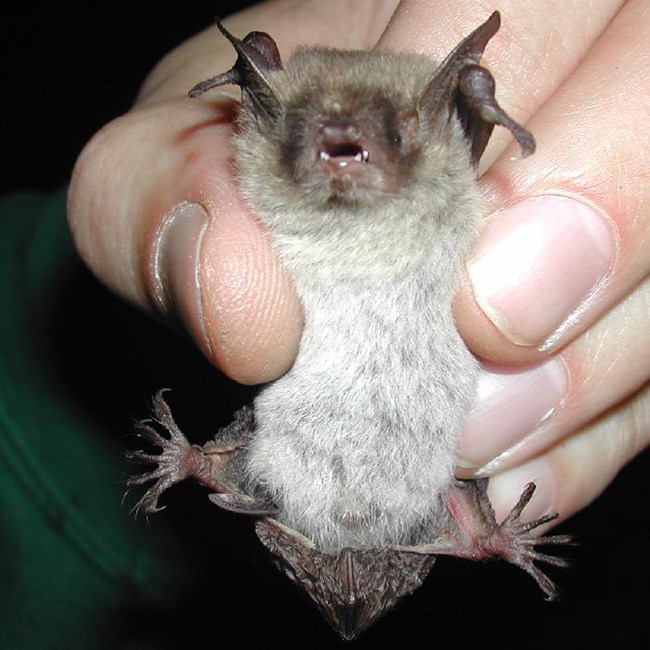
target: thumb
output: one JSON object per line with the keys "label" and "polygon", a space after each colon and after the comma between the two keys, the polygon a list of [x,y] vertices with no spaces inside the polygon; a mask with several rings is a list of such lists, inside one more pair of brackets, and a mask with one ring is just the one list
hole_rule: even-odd
{"label": "thumb", "polygon": [[[161,61],[144,85],[136,109],[108,124],[91,140],[78,159],[69,190],[69,222],[80,254],[102,282],[137,306],[160,313],[165,319],[180,322],[211,361],[240,383],[258,383],[271,380],[286,372],[295,359],[302,330],[302,311],[290,278],[284,273],[264,231],[240,199],[229,154],[234,104],[223,96],[213,102],[189,100],[184,94],[198,81],[230,67],[235,57],[228,43],[216,39],[212,29],[187,41]],[[367,0],[352,4],[344,0],[330,1],[327,13],[314,12],[312,3],[278,0],[262,4],[227,19],[235,34],[244,34],[263,25],[276,35],[283,56],[291,51],[297,41],[304,43],[328,42],[333,46],[373,46],[395,8],[396,0]]]}
{"label": "thumb", "polygon": [[156,311],[166,319],[181,323],[211,361],[231,377],[245,384],[271,380],[288,370],[296,354],[301,332],[301,310],[290,279],[282,270],[267,236],[239,198],[229,159],[232,105],[225,99],[216,105],[179,98],[135,110],[104,127],[88,144],[77,161],[69,192],[69,221],[80,254],[97,276],[114,291],[144,309]]}

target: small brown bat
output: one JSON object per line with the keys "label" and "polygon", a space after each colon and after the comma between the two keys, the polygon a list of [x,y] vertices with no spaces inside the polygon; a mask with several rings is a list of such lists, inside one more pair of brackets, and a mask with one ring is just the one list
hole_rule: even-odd
{"label": "small brown bat", "polygon": [[233,422],[202,448],[190,444],[176,425],[161,392],[154,398],[154,420],[140,424],[143,439],[162,449],[161,454],[133,453],[134,459],[158,467],[130,481],[131,485],[154,481],[137,506],[150,513],[159,510],[158,499],[168,487],[190,476],[214,491],[209,498],[220,507],[257,517],[256,532],[287,574],[310,595],[340,636],[350,640],[422,583],[437,555],[453,555],[476,560],[498,555],[532,574],[549,599],[556,594],[552,583],[534,561],[563,566],[563,560],[535,551],[536,545],[568,543],[567,536],[534,537],[533,530],[557,517],[554,513],[525,524],[519,518],[534,491],[529,483],[506,520],[498,524],[486,494],[486,481],[457,481],[453,475],[455,445],[475,391],[478,365],[455,329],[451,306],[457,270],[471,246],[483,214],[475,169],[496,123],[510,130],[526,156],[536,148],[532,135],[506,115],[495,100],[492,74],[479,65],[486,44],[499,28],[498,12],[463,40],[439,66],[421,55],[300,48],[284,66],[272,37],[256,31],[239,40],[217,23],[239,55],[233,69],[197,85],[190,93],[193,98],[224,84],[239,84],[243,95],[234,140],[241,192],[269,231],[285,267],[292,275],[303,306],[305,325],[297,360],[287,374],[261,388],[252,406],[240,409]]}

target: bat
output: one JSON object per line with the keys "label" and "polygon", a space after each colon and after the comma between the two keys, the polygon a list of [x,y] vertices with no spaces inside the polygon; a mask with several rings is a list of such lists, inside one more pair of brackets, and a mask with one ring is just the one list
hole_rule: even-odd
{"label": "bat", "polygon": [[351,640],[422,583],[439,554],[478,560],[496,555],[530,573],[550,600],[556,588],[535,562],[564,566],[564,560],[535,550],[537,545],[569,543],[567,535],[535,537],[535,529],[559,516],[553,512],[526,524],[519,520],[536,487],[530,482],[506,519],[498,524],[486,493],[486,480],[459,481],[453,475],[455,445],[476,388],[478,364],[456,331],[451,306],[458,268],[473,243],[484,212],[475,171],[495,124],[509,129],[525,157],[535,151],[534,137],[505,113],[495,98],[495,79],[480,63],[485,46],[500,28],[500,16],[496,11],[438,64],[418,54],[299,48],[284,66],[275,41],[265,32],[250,32],[242,41],[216,23],[238,54],[233,68],[197,85],[188,93],[195,98],[216,87],[234,83],[242,89],[234,141],[240,191],[269,232],[283,264],[293,278],[304,311],[304,331],[295,363],[285,375],[261,388],[251,404],[237,412],[233,422],[202,447],[190,444],[175,422],[161,390],[154,398],[153,419],[140,423],[139,434],[161,453],[131,452],[133,461],[158,466],[130,480],[131,485],[151,484],[136,507],[150,513],[158,511],[160,495],[173,484],[192,477],[211,489],[210,500],[221,508],[255,516],[257,535],[289,577],[308,593],[338,634]]}

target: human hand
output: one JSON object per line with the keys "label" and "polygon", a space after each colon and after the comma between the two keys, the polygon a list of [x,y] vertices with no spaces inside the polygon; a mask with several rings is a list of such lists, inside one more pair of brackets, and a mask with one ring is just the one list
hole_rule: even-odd
{"label": "human hand", "polygon": [[[647,444],[650,433],[650,406],[647,382],[650,369],[649,338],[647,331],[649,250],[647,232],[650,209],[642,171],[650,151],[650,136],[637,126],[648,118],[650,10],[644,2],[588,2],[562,6],[562,21],[557,20],[553,2],[536,3],[532,12],[515,0],[503,8],[502,31],[487,48],[485,61],[496,77],[501,104],[537,137],[537,153],[526,160],[511,160],[517,149],[512,143],[506,153],[507,132],[497,132],[482,161],[482,187],[493,212],[467,265],[455,305],[458,326],[468,346],[488,363],[480,383],[478,402],[468,422],[459,447],[459,476],[491,475],[490,495],[499,516],[504,516],[524,484],[534,479],[539,488],[525,515],[529,518],[557,510],[564,519],[589,503],[605,488],[622,466]],[[432,41],[426,3],[403,2],[394,19],[395,42],[407,31],[413,48]]]}
{"label": "human hand", "polygon": [[[591,501],[648,439],[647,338],[643,315],[647,312],[647,242],[643,238],[648,217],[641,170],[650,148],[649,135],[635,125],[647,119],[649,13],[642,2],[603,1],[564,6],[560,22],[550,0],[536,3],[534,10],[520,0],[501,3],[502,29],[489,45],[484,60],[497,79],[497,96],[508,113],[531,129],[539,143],[536,155],[524,161],[511,161],[510,136],[498,128],[482,160],[482,185],[492,212],[512,206],[487,225],[459,289],[456,304],[457,324],[471,350],[492,364],[482,379],[480,400],[460,443],[460,475],[469,476],[476,466],[493,476],[490,491],[497,513],[504,515],[530,479],[539,486],[527,516],[558,509],[565,518]],[[232,65],[232,49],[210,28],[167,56],[146,81],[133,111],[109,124],[93,138],[78,161],[70,191],[70,223],[82,257],[108,286],[139,306],[180,321],[208,357],[228,375],[244,383],[266,382],[283,374],[295,359],[302,326],[300,306],[265,234],[239,198],[229,164],[232,103],[228,101],[192,102],[185,97],[190,86]],[[235,15],[226,22],[237,36],[259,28],[272,33],[285,60],[296,44],[324,43],[336,47],[368,48],[376,44],[398,3],[394,1],[329,2],[325,13],[320,2],[278,0]],[[379,46],[422,51],[439,59],[494,9],[489,2],[430,3],[404,0],[382,38]],[[518,203],[526,197],[553,195],[548,202]]]}

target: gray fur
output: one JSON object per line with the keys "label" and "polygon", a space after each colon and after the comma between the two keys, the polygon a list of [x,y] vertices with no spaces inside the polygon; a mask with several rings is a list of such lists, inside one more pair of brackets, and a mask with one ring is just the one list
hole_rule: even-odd
{"label": "gray fur", "polygon": [[[431,124],[418,123],[419,134],[407,160],[390,161],[377,143],[378,182],[346,202],[328,200],[326,188],[302,169],[310,157],[297,147],[294,160],[287,161],[286,125],[259,124],[258,115],[244,107],[236,142],[236,158],[243,194],[270,231],[285,266],[293,276],[304,308],[305,327],[298,356],[290,372],[262,389],[254,404],[256,429],[247,451],[248,480],[255,490],[262,488],[280,506],[279,520],[311,539],[319,549],[333,553],[349,545],[355,549],[418,542],[418,532],[445,509],[441,499],[452,478],[455,444],[475,388],[477,365],[457,333],[450,308],[457,270],[472,241],[483,211],[467,142],[453,115],[441,131]],[[322,116],[345,111],[375,125],[385,123],[385,114],[414,115],[435,64],[421,56],[301,49],[283,70],[269,72],[268,79],[288,116],[295,115],[307,132]]]}
{"label": "gray fur", "polygon": [[239,84],[243,94],[235,145],[241,190],[271,234],[286,270],[293,276],[304,309],[305,327],[297,359],[288,374],[262,388],[252,407],[239,411],[233,423],[202,448],[190,444],[177,427],[160,392],[154,400],[154,418],[163,432],[144,422],[139,435],[163,451],[157,457],[141,450],[130,455],[137,462],[158,467],[130,480],[133,486],[155,481],[137,504],[147,512],[157,512],[159,496],[173,484],[191,476],[212,490],[211,500],[221,508],[260,516],[255,532],[289,577],[307,592],[342,638],[351,640],[422,583],[438,554],[474,559],[499,556],[532,574],[548,598],[556,597],[553,582],[535,565],[539,561],[562,567],[563,561],[535,550],[536,545],[570,543],[566,536],[535,537],[535,529],[558,518],[553,512],[525,524],[519,520],[536,487],[530,482],[504,522],[496,523],[484,481],[453,480],[454,449],[476,386],[477,364],[456,331],[451,306],[457,268],[471,246],[482,209],[474,171],[496,123],[510,129],[525,156],[535,152],[535,138],[497,105],[493,76],[479,65],[486,44],[500,26],[497,11],[458,44],[439,66],[423,57],[303,48],[284,69],[276,43],[264,32],[251,32],[240,41],[217,20],[217,26],[238,53],[234,68],[193,86],[192,98],[225,84]]}

